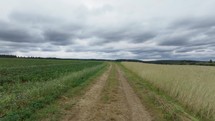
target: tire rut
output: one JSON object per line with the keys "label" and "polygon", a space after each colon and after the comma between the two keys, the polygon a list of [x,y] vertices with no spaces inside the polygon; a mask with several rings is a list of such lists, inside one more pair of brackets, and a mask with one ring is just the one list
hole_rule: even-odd
{"label": "tire rut", "polygon": [[[122,86],[119,82],[119,75],[117,74],[116,65],[117,64],[114,64],[109,78],[106,83],[105,87],[101,95],[101,98],[96,107],[94,107],[92,111],[93,111],[92,115],[89,117],[88,121],[131,121],[130,113],[124,92]],[[104,97],[108,97],[108,99],[106,98]],[[106,99],[108,100],[105,100]]]}
{"label": "tire rut", "polygon": [[118,69],[119,80],[122,86],[123,90],[125,94],[126,99],[131,113],[130,116],[131,114],[131,121],[152,121],[152,119],[150,115],[146,110],[144,106],[142,104],[139,98],[136,94],[133,89],[129,84],[127,80],[124,76],[122,71],[121,71],[119,67],[118,67],[117,71]]}
{"label": "tire rut", "polygon": [[[118,65],[113,65],[114,67],[111,65],[107,71],[99,78],[95,84],[91,87],[74,107],[71,112],[67,115],[66,115],[64,120],[62,121],[152,121],[152,118],[143,105],[131,86],[129,85],[128,81],[125,77],[124,74]],[[104,102],[101,97],[105,95],[106,94],[102,91],[107,85],[108,81],[114,81],[107,78],[112,75],[110,75],[110,71],[113,71],[114,68],[116,68],[114,79],[114,80],[118,82],[116,87],[109,87],[108,89],[113,90],[108,93],[110,96],[111,94],[111,98],[109,102]]]}
{"label": "tire rut", "polygon": [[100,97],[102,90],[104,87],[109,75],[110,71],[112,67],[112,65],[110,65],[110,67],[108,69],[97,81],[85,94],[75,106],[72,110],[69,115],[66,115],[62,121],[87,121],[89,116],[91,115],[92,111],[91,111],[94,106],[95,106],[97,102],[100,98]]}

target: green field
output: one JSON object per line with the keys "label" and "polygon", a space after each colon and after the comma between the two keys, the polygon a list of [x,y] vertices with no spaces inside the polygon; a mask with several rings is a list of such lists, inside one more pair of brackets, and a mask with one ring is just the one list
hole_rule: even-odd
{"label": "green field", "polygon": [[[0,58],[0,121],[19,121],[46,120],[50,121],[55,120],[64,120],[68,115],[81,116],[77,119],[81,119],[83,113],[87,113],[89,117],[94,115],[95,121],[103,119],[117,120],[121,119],[130,121],[132,118],[131,112],[136,113],[133,117],[138,117],[144,115],[149,119],[159,121],[215,121],[215,87],[215,68],[211,66],[183,65],[170,65],[150,64],[134,62],[110,62],[100,61],[78,60],[37,59],[11,58]],[[145,107],[146,114],[139,112],[137,107]],[[78,103],[87,106],[81,110],[77,108]],[[90,109],[86,112],[84,109]],[[109,116],[105,117],[106,113]],[[89,119],[86,116],[84,119]],[[73,120],[76,121],[75,117]]]}
{"label": "green field", "polygon": [[87,81],[87,79],[98,72],[107,65],[102,62],[90,61],[63,60],[38,59],[2,59],[1,57],[0,62],[0,114],[1,120],[12,120],[10,121],[18,120],[22,120],[30,117],[36,111],[51,103],[57,99],[61,95],[66,92],[70,89],[79,86]]}

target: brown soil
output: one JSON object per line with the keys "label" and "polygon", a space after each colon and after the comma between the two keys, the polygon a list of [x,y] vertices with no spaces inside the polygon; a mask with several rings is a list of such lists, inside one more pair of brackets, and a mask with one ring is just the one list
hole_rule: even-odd
{"label": "brown soil", "polygon": [[131,112],[131,118],[132,120],[130,121],[151,121],[152,119],[149,113],[148,113],[138,97],[135,93],[131,86],[129,84],[126,78],[123,76],[123,72],[118,68],[118,71],[120,83],[121,83],[126,97],[128,104],[129,107]]}
{"label": "brown soil", "polygon": [[152,119],[149,113],[148,113],[138,97],[135,93],[122,72],[119,67],[115,67],[117,68],[117,72],[116,76],[117,86],[112,88],[114,88],[115,89],[110,89],[111,91],[109,95],[112,97],[110,101],[106,102],[102,101],[101,98],[103,94],[103,90],[107,83],[108,77],[112,68],[116,68],[111,66],[98,80],[86,93],[83,97],[65,117],[62,121],[151,121]]}
{"label": "brown soil", "polygon": [[[118,79],[120,75],[116,74],[114,75],[110,75],[112,76],[116,76],[112,78],[114,79],[108,79],[105,86],[105,90],[103,90],[100,101],[98,103],[93,109],[92,113],[90,116],[88,121],[131,121],[130,112],[124,93],[122,85],[120,84]],[[108,85],[108,83],[112,83],[109,81],[114,81],[112,85]],[[107,96],[111,99],[102,99],[106,96]],[[115,68],[115,65],[112,67]]]}
{"label": "brown soil", "polygon": [[100,95],[107,79],[112,66],[110,66],[107,72],[104,73],[97,81],[86,93],[80,100],[76,105],[71,111],[71,112],[64,117],[63,121],[87,121],[88,117],[91,115],[92,111],[91,111],[93,107],[98,103],[96,102],[100,99]]}

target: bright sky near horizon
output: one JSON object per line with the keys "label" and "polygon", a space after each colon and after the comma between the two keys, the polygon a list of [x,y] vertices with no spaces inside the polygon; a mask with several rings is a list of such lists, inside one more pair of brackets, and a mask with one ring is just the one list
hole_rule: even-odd
{"label": "bright sky near horizon", "polygon": [[33,56],[48,57],[71,58],[89,58],[112,59],[141,59],[145,60],[176,59],[181,59],[204,60],[215,59],[215,0],[128,0],[17,0],[0,0],[0,54],[15,54],[19,56]]}

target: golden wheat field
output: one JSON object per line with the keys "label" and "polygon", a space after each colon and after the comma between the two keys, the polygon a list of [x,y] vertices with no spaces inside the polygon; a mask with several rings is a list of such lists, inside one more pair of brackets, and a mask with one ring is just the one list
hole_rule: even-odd
{"label": "golden wheat field", "polygon": [[205,117],[209,119],[215,119],[215,68],[213,67],[202,66],[182,65],[165,65],[149,64],[130,62],[123,62],[122,64],[127,68],[134,72],[147,81],[151,83],[158,88],[177,100],[185,107],[195,114],[201,117]]}

